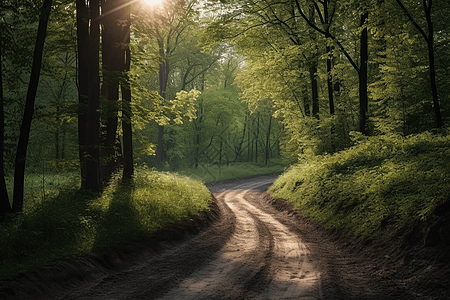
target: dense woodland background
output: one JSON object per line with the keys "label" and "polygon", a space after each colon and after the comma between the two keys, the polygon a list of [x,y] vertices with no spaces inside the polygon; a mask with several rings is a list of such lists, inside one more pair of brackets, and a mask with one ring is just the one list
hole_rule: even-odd
{"label": "dense woodland background", "polygon": [[2,0],[0,4],[1,112],[1,216],[11,210],[22,211],[24,197],[24,181],[31,187],[33,179],[45,190],[51,176],[62,175],[60,180],[75,179],[70,183],[100,192],[116,170],[123,170],[123,182],[131,180],[135,165],[145,165],[162,170],[178,170],[242,162],[266,163],[282,158],[293,164],[315,155],[331,154],[347,149],[369,136],[385,135],[403,137],[427,131],[444,133],[450,117],[449,51],[450,43],[450,5],[448,1],[377,0],[363,1],[357,0],[219,1],[177,1],[150,7],[145,1],[107,0],[96,1],[34,0]]}
{"label": "dense woodland background", "polygon": [[[443,246],[440,258],[433,254],[430,264],[443,260],[447,269],[450,240],[450,136],[448,132],[450,117],[450,2],[446,0],[174,0],[155,5],[146,0],[0,0],[0,267],[0,280],[11,278],[56,260],[101,252],[118,244],[147,237],[170,224],[186,220],[210,208],[212,197],[204,182],[261,174],[283,173],[268,190],[272,197],[289,200],[303,214],[327,228],[370,239],[389,237],[396,241],[411,241],[422,261],[422,247]],[[426,263],[417,267],[424,274],[436,274]],[[401,258],[409,277],[412,273],[409,260]]]}

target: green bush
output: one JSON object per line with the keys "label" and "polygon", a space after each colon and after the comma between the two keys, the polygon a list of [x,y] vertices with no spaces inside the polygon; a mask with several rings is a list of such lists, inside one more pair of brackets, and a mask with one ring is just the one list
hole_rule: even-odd
{"label": "green bush", "polygon": [[358,144],[347,150],[331,155],[316,157],[292,167],[274,183],[270,190],[274,197],[283,198],[290,201],[307,216],[311,217],[326,227],[349,230],[355,235],[378,236],[386,229],[399,228],[414,220],[425,218],[441,203],[449,199],[450,191],[450,136],[433,135],[429,132],[403,138],[395,135],[362,138]]}
{"label": "green bush", "polygon": [[128,241],[149,235],[166,226],[197,214],[201,210],[208,210],[211,199],[209,190],[200,182],[181,175],[152,171],[145,168],[138,168],[135,173],[133,184],[129,186],[121,186],[118,174],[101,195],[75,189],[68,189],[55,194],[47,195],[44,200],[27,202],[23,213],[10,217],[0,225],[0,238],[2,242],[0,249],[0,279],[14,276],[22,272],[30,271],[37,266],[58,259],[77,256],[106,249],[120,242]]}
{"label": "green bush", "polygon": [[263,163],[256,163],[242,162],[221,166],[206,164],[200,164],[197,169],[187,169],[180,171],[180,174],[186,175],[201,181],[207,183],[228,179],[249,177],[251,176],[278,173],[276,174],[283,172],[286,168],[287,163],[283,159],[272,160],[267,166]]}

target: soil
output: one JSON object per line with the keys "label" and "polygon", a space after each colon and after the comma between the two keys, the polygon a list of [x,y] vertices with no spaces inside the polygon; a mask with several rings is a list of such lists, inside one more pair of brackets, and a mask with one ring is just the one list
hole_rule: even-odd
{"label": "soil", "polygon": [[162,230],[153,236],[136,242],[121,244],[104,253],[54,262],[11,280],[0,281],[0,299],[353,299],[450,299],[450,253],[448,233],[449,209],[443,206],[431,221],[414,223],[406,230],[388,234],[383,239],[372,240],[325,229],[295,210],[290,203],[280,199],[273,199],[266,191],[276,177],[276,175],[224,181],[208,185],[214,197],[209,211]]}

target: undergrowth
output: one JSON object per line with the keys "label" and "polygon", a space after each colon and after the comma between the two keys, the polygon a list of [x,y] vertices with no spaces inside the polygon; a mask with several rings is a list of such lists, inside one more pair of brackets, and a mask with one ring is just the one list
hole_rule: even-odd
{"label": "undergrowth", "polygon": [[208,210],[211,199],[209,191],[202,183],[180,175],[154,171],[144,168],[138,168],[135,173],[132,186],[121,186],[119,176],[114,177],[102,194],[80,191],[76,188],[63,190],[56,194],[47,194],[44,200],[27,202],[23,213],[10,217],[0,225],[0,279],[13,277],[20,273],[31,271],[35,267],[58,259],[73,257],[104,250],[120,242],[128,241],[149,235],[168,225],[197,214],[200,211]]}
{"label": "undergrowth", "polygon": [[282,173],[286,168],[287,163],[281,159],[274,160],[266,165],[263,163],[240,162],[222,166],[206,164],[201,164],[196,168],[186,169],[179,172],[179,173],[196,179],[206,183],[229,179],[249,177],[251,176],[277,173]]}
{"label": "undergrowth", "polygon": [[386,231],[402,227],[415,220],[427,218],[439,204],[449,200],[450,194],[450,136],[434,135],[430,133],[423,133],[405,138],[393,135],[365,138],[352,148],[335,154],[315,157],[291,167],[287,172],[277,179],[270,189],[270,193],[275,197],[290,201],[307,216],[313,218],[326,227],[347,230],[356,235],[376,237]]}

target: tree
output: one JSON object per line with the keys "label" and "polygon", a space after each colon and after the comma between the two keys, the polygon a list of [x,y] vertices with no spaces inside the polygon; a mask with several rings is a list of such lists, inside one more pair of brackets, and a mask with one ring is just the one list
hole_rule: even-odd
{"label": "tree", "polygon": [[121,49],[124,49],[123,64],[124,79],[121,85],[123,104],[122,110],[123,114],[122,129],[123,127],[123,153],[124,161],[123,180],[125,183],[130,181],[134,172],[133,152],[132,137],[132,124],[131,120],[132,116],[131,101],[131,88],[128,73],[130,71],[131,57],[131,53],[129,45],[130,43],[130,24],[131,26],[129,8],[123,8],[123,19],[125,23],[122,29],[123,44]]}
{"label": "tree", "polygon": [[81,180],[81,186],[83,189],[87,188],[86,176],[87,154],[87,127],[88,123],[87,118],[88,96],[89,86],[89,37],[89,12],[85,0],[76,0],[77,37],[78,71],[78,81],[77,79],[79,104],[78,117],[78,133],[79,153]]}
{"label": "tree", "polygon": [[12,207],[13,211],[17,212],[21,211],[23,207],[24,189],[24,181],[26,157],[29,135],[31,127],[31,123],[33,116],[35,99],[38,86],[41,68],[41,65],[48,22],[52,5],[52,0],[44,0],[41,12],[34,53],[33,62],[24,111],[15,161],[14,186],[13,205]]}
{"label": "tree", "polygon": [[2,45],[0,42],[0,221],[7,213],[11,212],[11,205],[10,205],[8,193],[5,180],[4,163],[4,136],[5,138],[4,132],[5,130],[4,111],[3,83],[2,60]]}
{"label": "tree", "polygon": [[428,47],[429,71],[431,86],[432,98],[434,110],[436,124],[437,128],[441,128],[443,124],[439,100],[436,79],[435,57],[434,40],[434,31],[432,19],[432,8],[433,0],[422,0],[422,3],[426,21],[427,32],[418,24],[407,8],[406,8],[401,0],[395,0],[402,9],[407,16],[410,21],[417,29],[426,42]]}
{"label": "tree", "polygon": [[[192,23],[193,19],[197,13],[194,8],[196,1],[177,1],[175,2],[166,2],[160,5],[160,10],[155,9],[150,11],[141,11],[136,26],[136,33],[141,36],[138,37],[142,40],[148,39],[148,48],[152,48],[157,51],[160,57],[159,70],[159,93],[163,101],[167,98],[167,88],[170,69],[170,59],[179,45],[179,42],[183,33]],[[163,125],[158,125],[158,137],[155,160],[158,167],[164,159],[164,150],[163,141],[164,129]]]}

